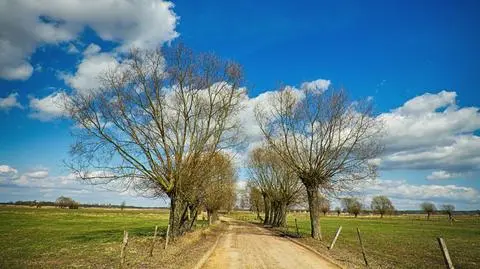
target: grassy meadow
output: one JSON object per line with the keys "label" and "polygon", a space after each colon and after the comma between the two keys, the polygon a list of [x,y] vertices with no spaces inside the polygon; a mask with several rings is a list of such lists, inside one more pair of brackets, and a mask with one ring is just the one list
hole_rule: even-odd
{"label": "grassy meadow", "polygon": [[159,226],[159,240],[157,244],[156,253],[160,253],[164,249],[160,245],[168,224],[168,211],[153,209],[105,209],[83,208],[75,210],[52,208],[38,208],[6,206],[0,206],[0,268],[54,268],[77,267],[84,268],[111,267],[118,267],[119,262],[120,250],[124,229],[129,232],[129,243],[127,257],[130,262],[131,267],[149,267],[149,261],[148,254],[151,243],[155,225]]}
{"label": "grassy meadow", "polygon": [[[436,238],[441,236],[445,239],[450,255],[456,268],[480,268],[480,216],[454,216],[458,220],[452,224],[447,221],[447,216],[441,215],[432,216],[430,222],[422,215],[386,216],[382,219],[377,216],[361,216],[357,217],[329,215],[320,219],[323,238],[323,242],[317,242],[309,238],[310,232],[310,222],[308,213],[290,213],[288,219],[288,234],[296,235],[295,221],[296,217],[301,236],[300,240],[314,247],[320,251],[352,267],[362,267],[363,260],[356,230],[357,226],[360,230],[369,262],[372,268],[445,268],[442,255]],[[235,218],[253,221],[255,216],[253,213],[237,212]],[[342,226],[342,231],[332,251],[327,250],[339,226]]]}

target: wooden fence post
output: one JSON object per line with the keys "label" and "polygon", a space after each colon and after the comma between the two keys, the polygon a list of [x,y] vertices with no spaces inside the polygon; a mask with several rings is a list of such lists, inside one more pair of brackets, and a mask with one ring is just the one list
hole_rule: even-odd
{"label": "wooden fence post", "polygon": [[123,241],[121,249],[121,266],[123,266],[125,262],[126,256],[126,249],[128,242],[128,233],[125,229],[124,231],[124,234]]}
{"label": "wooden fence post", "polygon": [[168,245],[169,239],[169,235],[170,225],[167,226],[166,239],[165,244],[165,248],[166,250]]}
{"label": "wooden fence post", "polygon": [[151,247],[150,251],[150,255],[151,257],[153,256],[153,252],[156,238],[158,229],[158,226],[155,226],[155,229],[153,238]]}
{"label": "wooden fence post", "polygon": [[297,220],[295,217],[295,223],[297,236],[299,237],[300,236],[299,231]]}
{"label": "wooden fence post", "polygon": [[454,267],[449,254],[446,244],[443,238],[439,237],[437,239],[439,243],[444,259],[445,264],[447,269],[454,269]]}
{"label": "wooden fence post", "polygon": [[333,248],[338,237],[342,229],[342,227],[341,225],[338,229],[336,234],[331,244],[328,248],[329,250],[333,249]]}
{"label": "wooden fence post", "polygon": [[362,241],[359,228],[357,226],[357,232],[358,236],[362,251],[363,256],[365,263],[365,264],[368,268],[369,264],[368,266],[368,261],[366,255],[365,249]]}

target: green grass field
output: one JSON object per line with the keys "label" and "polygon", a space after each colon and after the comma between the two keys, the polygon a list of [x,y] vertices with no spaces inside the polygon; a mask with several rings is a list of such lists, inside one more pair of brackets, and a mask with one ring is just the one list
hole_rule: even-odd
{"label": "green grass field", "polygon": [[[142,209],[143,210],[127,209],[123,211],[116,209],[87,209],[83,208],[76,210],[49,208],[8,207],[2,206],[0,210],[0,268],[32,268],[97,267],[101,265],[109,267],[118,265],[121,245],[124,228],[128,231],[132,241],[130,249],[136,255],[146,255],[147,250],[154,232],[155,225],[159,226],[161,238],[165,232],[168,222],[168,211],[164,210]],[[143,253],[135,253],[139,251]]]}
{"label": "green grass field", "polygon": [[[450,254],[456,268],[480,268],[480,216],[456,216],[457,221],[452,225],[447,221],[447,216],[433,216],[429,222],[421,215],[411,215],[379,218],[375,216],[370,217],[328,216],[320,218],[322,232],[324,241],[320,244],[309,239],[310,231],[309,215],[305,213],[291,213],[288,218],[288,230],[290,234],[295,234],[295,218],[297,218],[300,233],[305,243],[312,245],[339,260],[358,265],[362,265],[363,261],[356,228],[360,229],[366,252],[372,267],[393,268],[445,268],[441,252],[436,237],[444,237]],[[332,251],[328,251],[326,247],[330,244],[339,226],[344,227]],[[255,214],[241,213],[235,213],[238,219],[253,220]]]}

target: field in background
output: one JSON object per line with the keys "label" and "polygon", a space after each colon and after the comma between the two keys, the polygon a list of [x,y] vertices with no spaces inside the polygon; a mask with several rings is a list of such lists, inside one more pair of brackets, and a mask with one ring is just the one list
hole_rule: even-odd
{"label": "field in background", "polygon": [[[37,208],[5,206],[0,206],[0,268],[33,268],[78,267],[86,268],[91,267],[117,267],[119,263],[120,249],[124,228],[128,231],[130,237],[127,256],[127,260],[139,267],[148,267],[149,262],[148,253],[154,231],[155,224],[159,226],[160,234],[158,245],[162,242],[168,223],[168,211],[159,209],[126,209],[122,211],[118,209],[110,209],[83,208],[76,210],[49,208]],[[155,250],[157,254],[162,251],[162,247],[158,246]],[[200,251],[202,246],[198,246]]]}
{"label": "field in background", "polygon": [[[289,213],[288,220],[288,234],[296,235],[295,222],[296,217],[302,238],[300,240],[333,257],[348,264],[359,266],[363,264],[363,260],[356,230],[357,226],[360,229],[366,252],[372,267],[393,268],[445,268],[442,255],[436,237],[444,237],[452,259],[456,268],[480,268],[480,216],[454,216],[457,220],[452,226],[447,220],[447,216],[434,216],[428,222],[424,215],[387,216],[382,219],[376,216],[368,217],[364,216],[356,218],[349,216],[328,216],[320,218],[322,232],[324,241],[320,243],[308,238],[310,233],[310,225],[308,213]],[[255,214],[247,212],[235,212],[231,215],[238,219],[255,221]],[[339,226],[344,227],[332,251],[328,251],[327,247],[331,242]]]}

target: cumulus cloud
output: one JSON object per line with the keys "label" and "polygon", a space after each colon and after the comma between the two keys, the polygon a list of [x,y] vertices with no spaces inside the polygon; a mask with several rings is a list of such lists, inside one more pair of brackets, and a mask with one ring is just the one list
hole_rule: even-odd
{"label": "cumulus cloud", "polygon": [[429,180],[439,180],[450,179],[458,177],[459,175],[454,173],[450,173],[442,170],[438,171],[434,171],[429,175],[426,178]]}
{"label": "cumulus cloud", "polygon": [[66,50],[68,54],[76,54],[80,52],[76,46],[72,43],[70,43]]}
{"label": "cumulus cloud", "polygon": [[100,86],[99,76],[106,71],[115,69],[116,68],[121,68],[122,65],[112,53],[98,53],[102,50],[97,44],[90,44],[83,53],[85,56],[81,61],[77,67],[77,71],[73,74],[69,73],[60,73],[59,77],[65,81],[65,83],[80,93],[87,93]]}
{"label": "cumulus cloud", "polygon": [[[37,1],[19,0],[17,1],[0,1],[0,8],[0,59],[0,78],[10,80],[26,80],[32,75],[33,68],[29,61],[30,55],[35,52],[38,47],[47,44],[57,44],[73,40],[79,36],[85,27],[89,27],[94,30],[101,39],[119,43],[118,51],[124,51],[133,46],[141,48],[152,48],[175,38],[179,35],[175,30],[178,18],[173,11],[173,3],[160,0],[148,0],[142,1],[120,0],[116,1],[104,0],[89,1],[77,0],[70,1],[56,0],[43,0]],[[71,48],[72,53],[76,50]]]}
{"label": "cumulus cloud", "polygon": [[444,170],[448,172],[461,172],[480,169],[480,137],[474,134],[480,127],[480,112],[478,107],[459,107],[456,102],[457,94],[453,92],[442,91],[436,94],[427,93],[409,100],[402,106],[391,111],[377,116],[385,123],[386,133],[384,140],[386,147],[386,154],[381,157],[382,168],[393,169],[399,168],[408,169],[421,169]]}
{"label": "cumulus cloud", "polygon": [[328,89],[331,84],[331,81],[329,80],[322,79],[318,79],[313,81],[307,82],[305,82],[301,84],[301,89],[310,91],[318,93],[322,93]]}
{"label": "cumulus cloud", "polygon": [[384,195],[396,199],[408,200],[415,201],[415,205],[423,201],[452,202],[459,202],[471,204],[476,204],[480,202],[480,193],[476,188],[454,185],[437,185],[433,184],[427,185],[419,185],[411,184],[404,180],[383,180],[379,179],[369,185],[365,186],[365,193],[373,195]]}
{"label": "cumulus cloud", "polygon": [[0,183],[4,183],[9,180],[13,179],[17,177],[18,171],[14,168],[8,165],[0,165]]}
{"label": "cumulus cloud", "polygon": [[18,93],[12,93],[7,96],[8,97],[2,98],[0,98],[0,111],[8,111],[12,109],[13,108],[18,108],[22,109],[23,107],[19,102],[17,99],[18,95]]}
{"label": "cumulus cloud", "polygon": [[43,98],[31,98],[29,106],[30,106],[31,112],[29,115],[31,118],[38,119],[42,121],[48,121],[62,117],[66,116],[68,114],[65,110],[64,105],[65,101],[70,97],[64,92],[55,92]]}

